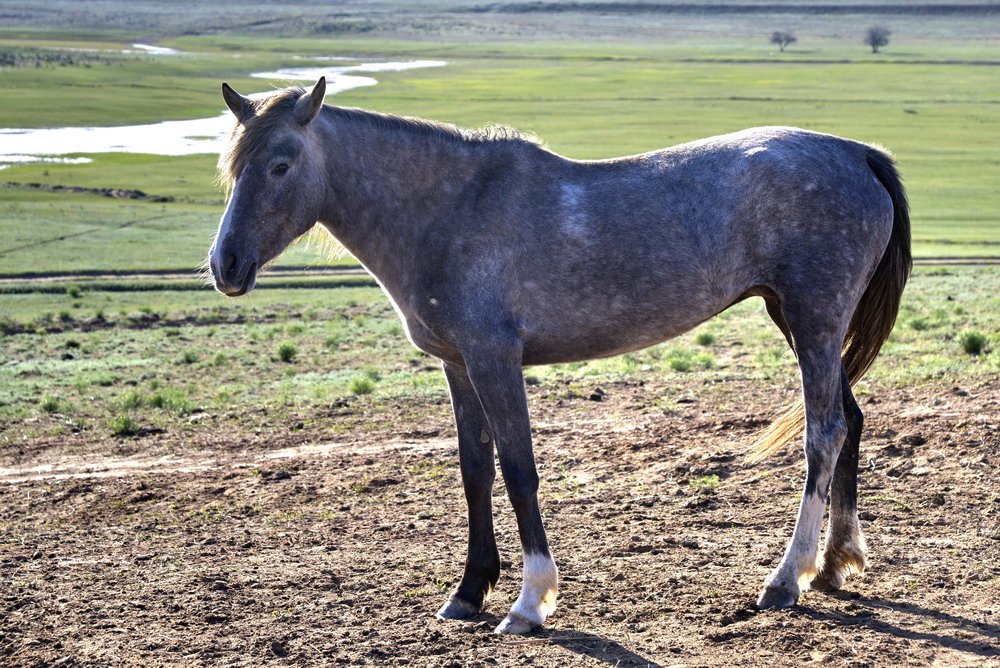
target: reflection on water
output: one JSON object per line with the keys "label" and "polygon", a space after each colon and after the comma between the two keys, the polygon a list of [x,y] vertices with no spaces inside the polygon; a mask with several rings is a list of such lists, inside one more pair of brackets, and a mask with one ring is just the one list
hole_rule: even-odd
{"label": "reflection on water", "polygon": [[[215,117],[129,126],[107,127],[71,127],[40,129],[0,128],[0,170],[17,163],[33,161],[68,162],[90,162],[89,158],[55,158],[43,156],[63,156],[68,154],[113,152],[182,155],[220,152],[226,137],[233,127],[233,119],[228,111]],[[315,80],[322,76],[327,76],[327,93],[332,94],[358,87],[377,84],[377,79],[347,73],[395,71],[446,65],[443,61],[418,60],[405,62],[363,63],[347,65],[282,69],[272,72],[253,73],[251,77],[278,80]],[[138,44],[133,44],[136,48],[162,55],[178,54],[175,50]]]}
{"label": "reflection on water", "polygon": [[172,48],[149,45],[138,43],[132,43],[132,47],[141,51],[157,55],[178,55],[180,52]]}

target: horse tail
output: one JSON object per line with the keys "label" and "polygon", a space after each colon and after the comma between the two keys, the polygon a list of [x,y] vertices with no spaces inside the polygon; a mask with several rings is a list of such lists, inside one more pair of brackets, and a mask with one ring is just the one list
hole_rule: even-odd
{"label": "horse tail", "polygon": [[[842,362],[852,387],[867,372],[893,328],[898,312],[902,293],[912,267],[910,224],[907,197],[891,154],[870,146],[866,156],[867,165],[887,192],[891,200],[893,209],[893,225],[889,242],[877,267],[851,318],[841,355]],[[805,425],[804,404],[800,399],[775,421],[751,447],[749,461],[755,462],[765,458],[791,440],[801,436]]]}

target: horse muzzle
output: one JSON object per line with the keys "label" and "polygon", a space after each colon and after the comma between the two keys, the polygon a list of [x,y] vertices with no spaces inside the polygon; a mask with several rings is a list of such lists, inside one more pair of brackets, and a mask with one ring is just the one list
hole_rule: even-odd
{"label": "horse muzzle", "polygon": [[237,297],[243,295],[252,290],[255,285],[259,263],[254,259],[249,262],[247,258],[241,259],[231,252],[221,261],[215,257],[211,259],[210,266],[216,289],[223,294],[229,297]]}

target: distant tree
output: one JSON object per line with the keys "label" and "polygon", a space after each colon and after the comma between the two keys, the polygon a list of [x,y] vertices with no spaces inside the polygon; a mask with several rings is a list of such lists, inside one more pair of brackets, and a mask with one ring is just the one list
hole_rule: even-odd
{"label": "distant tree", "polygon": [[785,47],[789,44],[796,42],[797,38],[789,31],[774,31],[770,38],[770,43],[779,45],[779,50],[783,52]]}
{"label": "distant tree", "polygon": [[871,26],[866,32],[864,38],[863,43],[871,47],[873,53],[878,53],[880,47],[887,45],[889,42],[890,30],[882,26]]}

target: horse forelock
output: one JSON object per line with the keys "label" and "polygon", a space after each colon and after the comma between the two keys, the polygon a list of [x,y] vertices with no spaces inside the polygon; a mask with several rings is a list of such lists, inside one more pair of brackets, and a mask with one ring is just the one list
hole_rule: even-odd
{"label": "horse forelock", "polygon": [[220,154],[218,163],[219,179],[226,187],[231,187],[247,165],[270,138],[277,127],[284,123],[290,113],[294,110],[296,102],[307,91],[301,86],[297,85],[285,89],[275,94],[252,102],[255,108],[255,115],[244,123],[237,123],[230,136],[227,146]]}

